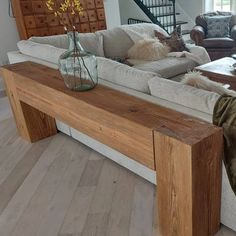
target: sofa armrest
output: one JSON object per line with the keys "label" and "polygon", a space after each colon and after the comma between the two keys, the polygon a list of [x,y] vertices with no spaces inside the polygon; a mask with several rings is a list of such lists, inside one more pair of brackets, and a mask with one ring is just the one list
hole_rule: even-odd
{"label": "sofa armrest", "polygon": [[235,40],[233,41],[236,41],[236,25],[234,25],[231,29],[231,38]]}
{"label": "sofa armrest", "polygon": [[190,34],[191,38],[196,44],[196,45],[201,46],[203,45],[203,40],[206,36],[206,34],[203,27],[198,25],[196,26],[192,29],[192,30]]}

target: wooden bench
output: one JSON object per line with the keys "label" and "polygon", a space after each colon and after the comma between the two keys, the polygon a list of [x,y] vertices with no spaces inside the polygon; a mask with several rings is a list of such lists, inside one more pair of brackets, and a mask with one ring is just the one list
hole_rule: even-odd
{"label": "wooden bench", "polygon": [[74,92],[66,89],[58,71],[47,67],[30,62],[24,62],[3,67],[2,71],[11,105],[19,132],[22,137],[30,142],[34,142],[57,133],[55,118],[64,122],[76,129],[118,151],[157,172],[157,196],[159,220],[159,229],[162,236],[206,236],[213,235],[218,231],[220,223],[221,179],[223,137],[221,129],[210,124],[194,118],[103,86],[99,85],[93,90],[82,93]]}

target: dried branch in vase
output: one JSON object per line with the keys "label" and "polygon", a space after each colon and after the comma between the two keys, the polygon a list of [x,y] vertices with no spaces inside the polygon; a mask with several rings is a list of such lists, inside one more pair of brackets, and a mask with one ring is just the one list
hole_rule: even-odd
{"label": "dried branch in vase", "polygon": [[54,13],[55,17],[57,17],[62,25],[63,25],[66,31],[76,31],[76,19],[81,13],[83,9],[79,0],[64,0],[60,3],[59,4],[57,0],[47,0],[46,3],[47,8]]}

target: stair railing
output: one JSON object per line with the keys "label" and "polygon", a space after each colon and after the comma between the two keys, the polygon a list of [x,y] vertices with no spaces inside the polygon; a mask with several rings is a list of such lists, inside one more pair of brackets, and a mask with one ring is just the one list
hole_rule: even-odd
{"label": "stair railing", "polygon": [[134,0],[135,2],[143,11],[149,18],[153,23],[158,25],[164,29],[169,33],[173,31],[177,24],[176,16],[177,12],[176,14],[175,0]]}

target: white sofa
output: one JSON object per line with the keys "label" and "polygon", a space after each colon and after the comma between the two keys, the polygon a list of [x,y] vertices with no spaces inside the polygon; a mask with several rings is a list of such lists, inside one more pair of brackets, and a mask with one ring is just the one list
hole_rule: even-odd
{"label": "white sofa", "polygon": [[[151,24],[137,24],[139,25],[123,26],[109,30],[86,34],[80,34],[80,41],[83,47],[97,55],[98,65],[99,83],[146,100],[207,121],[212,122],[213,109],[219,95],[214,93],[195,88],[176,82],[180,75],[193,68],[198,64],[192,60],[185,58],[178,58],[168,57],[155,62],[136,62],[133,68],[107,58],[125,59],[128,50],[134,43],[135,32],[137,33],[137,37],[142,34],[154,36],[154,29],[162,31],[157,25]],[[22,41],[18,43],[19,51],[8,53],[10,63],[15,63],[25,61],[33,61],[54,68],[58,68],[57,63],[59,55],[67,48],[68,43],[65,35],[60,36],[42,37],[34,37],[26,41]],[[115,150],[97,141],[59,121],[57,121],[58,130],[76,139],[146,179],[156,185],[155,172],[123,155]],[[236,198],[230,186],[225,169],[223,166],[223,178],[221,220],[223,224],[236,231]],[[203,56],[202,61],[207,60],[204,49],[198,47],[199,56]],[[196,46],[189,50],[196,51]],[[131,34],[127,33],[130,29]]]}

